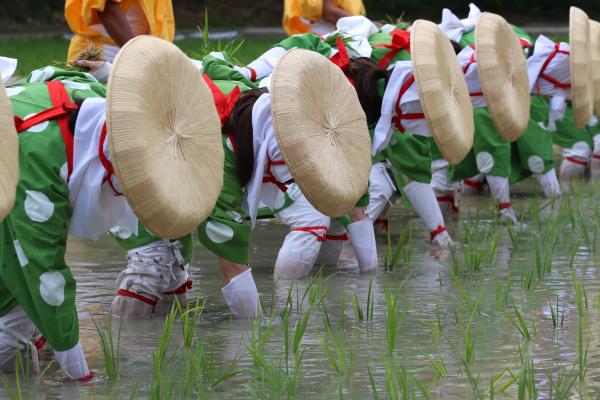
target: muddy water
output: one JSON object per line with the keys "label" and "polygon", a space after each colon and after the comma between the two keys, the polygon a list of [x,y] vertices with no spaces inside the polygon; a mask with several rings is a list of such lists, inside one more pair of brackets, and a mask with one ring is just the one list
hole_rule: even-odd
{"label": "muddy water", "polygon": [[[475,392],[484,393],[492,378],[507,369],[518,379],[522,364],[519,350],[533,362],[539,398],[549,398],[551,382],[563,371],[576,371],[579,315],[573,281],[573,273],[586,289],[589,304],[582,338],[588,347],[586,385],[591,398],[599,397],[600,372],[598,308],[599,256],[580,243],[569,266],[577,234],[575,229],[566,229],[559,237],[552,261],[552,270],[541,279],[535,279],[529,290],[523,289],[523,278],[536,262],[532,238],[539,236],[539,227],[532,216],[525,215],[525,226],[516,233],[517,245],[512,242],[505,228],[499,228],[497,249],[488,266],[487,258],[479,271],[459,273],[457,285],[450,273],[453,264],[450,252],[431,250],[422,225],[410,211],[396,205],[391,212],[392,240],[409,224],[413,227],[412,254],[409,262],[402,262],[391,272],[385,272],[382,265],[374,276],[372,285],[375,301],[372,321],[358,321],[351,306],[350,295],[357,292],[364,310],[371,278],[361,275],[351,268],[343,271],[326,270],[327,282],[320,285],[329,291],[325,301],[331,324],[343,342],[351,366],[346,374],[336,374],[319,339],[325,337],[321,308],[313,309],[300,349],[304,350],[298,384],[298,396],[306,398],[328,398],[332,396],[360,399],[373,397],[373,385],[380,398],[386,398],[386,324],[385,287],[398,291],[399,330],[393,354],[397,372],[403,368],[425,389],[415,389],[416,397],[424,397],[421,390],[427,390],[430,398],[476,398]],[[70,239],[67,259],[77,279],[82,341],[96,379],[86,386],[62,382],[61,373],[52,365],[44,378],[29,381],[29,394],[45,398],[101,398],[112,395],[118,398],[148,396],[153,379],[152,357],[163,323],[163,317],[150,320],[113,320],[115,335],[121,323],[120,380],[112,383],[106,376],[97,334],[91,316],[102,322],[114,295],[114,281],[125,262],[125,255],[108,236],[95,242]],[[226,371],[234,360],[241,373],[215,386],[209,394],[211,398],[267,397],[270,391],[249,375],[254,363],[247,350],[252,328],[246,322],[231,320],[220,292],[221,284],[215,257],[197,245],[193,264],[193,293],[207,298],[205,309],[197,328],[197,338],[214,354],[217,373]],[[266,316],[261,325],[264,332],[271,323],[271,335],[263,353],[276,364],[284,355],[284,338],[281,318],[277,317],[284,308],[291,284],[272,281],[273,262],[287,229],[279,223],[261,221],[254,234],[252,267]],[[180,324],[176,321],[170,348],[173,358],[169,360],[169,373],[175,390],[185,378],[186,368],[176,361],[182,344]],[[493,222],[489,196],[466,199],[462,205],[463,213],[480,211],[480,226],[491,227]],[[530,182],[515,188],[513,204],[521,211],[530,210],[537,187]],[[300,282],[293,290],[293,310],[289,323],[291,332],[308,307],[308,299],[299,305],[306,282]],[[494,393],[498,398],[517,398],[518,383],[510,385],[510,375],[506,371],[496,389],[507,383],[504,393]],[[531,340],[525,340],[515,326],[517,322],[513,304],[520,310],[530,332]],[[458,239],[464,238],[464,225],[457,220],[448,224],[451,234]],[[444,360],[447,376],[437,376],[428,358]],[[559,327],[554,329],[550,307],[559,297]],[[466,363],[467,330],[473,339],[474,351],[471,361]],[[351,250],[344,248],[342,263],[350,268],[354,265]],[[380,236],[378,241],[381,264],[385,251],[386,237]],[[587,218],[594,218],[588,205],[595,202],[587,199],[582,208]],[[464,258],[460,247],[456,254],[461,263]],[[176,391],[170,396],[163,393],[163,397],[180,398]],[[501,300],[508,285],[507,303]],[[469,299],[465,300],[459,286],[463,288]],[[8,380],[14,384],[14,374]]]}

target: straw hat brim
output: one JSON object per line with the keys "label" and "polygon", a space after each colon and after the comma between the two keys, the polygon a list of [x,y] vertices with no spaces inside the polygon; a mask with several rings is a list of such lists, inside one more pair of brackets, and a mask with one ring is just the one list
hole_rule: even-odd
{"label": "straw hat brim", "polygon": [[18,148],[19,144],[17,134],[13,120],[13,108],[0,78],[0,222],[10,212],[15,202],[16,189],[19,178],[19,161]]}
{"label": "straw hat brim", "polygon": [[411,56],[415,81],[417,85],[422,108],[431,128],[435,142],[445,159],[452,164],[457,164],[461,162],[472,148],[474,131],[473,110],[466,82],[454,50],[448,38],[435,23],[424,20],[416,20],[412,26],[411,39]]}
{"label": "straw hat brim", "polygon": [[289,170],[305,196],[316,209],[331,217],[338,217],[348,212],[367,190],[371,163],[370,151],[371,143],[366,119],[355,90],[340,69],[323,56],[315,52],[302,49],[293,49],[283,55],[274,69],[271,80],[272,119],[278,145]]}
{"label": "straw hat brim", "polygon": [[521,43],[508,22],[502,17],[496,14],[484,12],[478,20],[475,30],[475,49],[478,73],[483,93],[492,119],[501,137],[505,140],[512,142],[519,138],[527,128],[530,116],[530,94],[526,60]]}
{"label": "straw hat brim", "polygon": [[162,238],[175,239],[193,231],[211,212],[222,188],[224,156],[219,118],[210,91],[189,59],[174,45],[164,40],[149,36],[139,36],[128,42],[120,51],[114,61],[107,88],[107,125],[111,160],[125,196],[136,215],[149,231]]}
{"label": "straw hat brim", "polygon": [[590,27],[588,15],[583,10],[572,6],[570,10],[569,26],[570,58],[571,94],[572,101],[574,125],[579,129],[584,128],[589,122],[593,113],[593,102],[594,100],[591,55],[592,52],[590,44]]}
{"label": "straw hat brim", "polygon": [[592,74],[594,92],[594,113],[598,116],[600,116],[600,22],[594,20],[590,20],[591,48]]}

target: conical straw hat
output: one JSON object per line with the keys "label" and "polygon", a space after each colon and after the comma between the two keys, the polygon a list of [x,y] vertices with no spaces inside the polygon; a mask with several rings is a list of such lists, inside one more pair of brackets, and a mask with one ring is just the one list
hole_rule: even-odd
{"label": "conical straw hat", "polygon": [[119,52],[114,62],[107,89],[107,124],[111,160],[125,196],[136,215],[149,231],[160,237],[174,239],[191,232],[211,213],[222,187],[224,155],[221,138],[220,122],[210,90],[206,85],[189,59],[174,45],[164,40],[148,36],[139,36],[127,43]]}
{"label": "conical straw hat", "polygon": [[576,128],[580,129],[586,126],[590,120],[593,112],[594,93],[592,73],[590,35],[590,28],[589,19],[586,13],[580,9],[572,6],[570,9],[569,30],[569,38],[571,50],[570,57],[571,92],[574,122]]}
{"label": "conical straw hat", "polygon": [[424,20],[416,20],[412,27],[411,40],[411,52],[414,76],[418,88],[421,105],[432,130],[434,139],[444,158],[454,165],[462,161],[472,147],[474,131],[473,111],[467,86],[460,66],[457,60],[455,52],[448,38],[435,23]]}
{"label": "conical straw hat", "polygon": [[600,22],[592,20],[590,20],[591,46],[592,74],[594,89],[594,112],[596,116],[600,116]]}
{"label": "conical straw hat", "polygon": [[527,127],[530,116],[530,94],[526,60],[521,43],[508,22],[501,16],[484,11],[477,23],[475,33],[475,50],[477,62],[478,73],[483,93],[492,119],[502,138],[508,141],[514,141],[520,137]]}
{"label": "conical straw hat", "polygon": [[0,78],[0,222],[9,213],[13,206],[15,201],[16,189],[19,177],[18,142],[18,138],[13,119],[13,111],[11,103],[7,96],[2,80]]}
{"label": "conical straw hat", "polygon": [[274,130],[281,153],[294,179],[313,206],[326,215],[338,217],[348,212],[367,190],[371,163],[370,151],[371,143],[366,119],[355,90],[340,69],[323,56],[315,52],[301,49],[293,49],[284,54],[274,69],[271,80],[272,112]]}

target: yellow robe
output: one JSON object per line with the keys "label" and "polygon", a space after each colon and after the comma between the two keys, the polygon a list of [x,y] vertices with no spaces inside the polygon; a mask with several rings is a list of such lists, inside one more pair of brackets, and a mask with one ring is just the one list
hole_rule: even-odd
{"label": "yellow robe", "polygon": [[[65,17],[68,24],[74,34],[69,47],[68,56],[68,60],[73,60],[87,45],[88,41],[97,46],[108,45],[117,46],[112,40],[103,36],[90,26],[101,23],[98,12],[104,10],[105,5],[108,0],[66,0],[65,7]],[[132,3],[138,2],[147,20],[152,35],[156,36],[169,41],[173,41],[175,30],[175,24],[171,0],[114,0],[119,3],[123,12],[127,12]]]}
{"label": "yellow robe", "polygon": [[[288,35],[300,34],[309,32],[309,26],[301,20],[303,18],[312,21],[317,21],[321,19],[323,4],[323,0],[284,0],[284,7],[283,26]],[[362,0],[333,0],[334,5],[348,12],[352,15],[365,15],[365,9]]]}

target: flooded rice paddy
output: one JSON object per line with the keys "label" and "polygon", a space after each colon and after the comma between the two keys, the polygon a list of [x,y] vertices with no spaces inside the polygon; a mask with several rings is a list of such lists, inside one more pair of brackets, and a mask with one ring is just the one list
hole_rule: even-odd
{"label": "flooded rice paddy", "polygon": [[513,188],[513,204],[522,214],[523,226],[510,229],[497,225],[488,195],[463,199],[461,217],[447,223],[457,245],[453,250],[432,250],[422,224],[411,211],[396,205],[390,214],[391,235],[378,237],[380,268],[372,277],[355,272],[351,249],[343,249],[342,264],[350,268],[338,271],[329,268],[307,280],[294,283],[272,281],[273,263],[288,228],[274,221],[260,221],[253,238],[252,270],[261,296],[264,317],[258,322],[231,320],[220,291],[221,281],[215,257],[199,245],[195,248],[192,295],[187,297],[193,309],[199,296],[204,305],[201,315],[193,310],[165,321],[169,306],[164,304],[162,315],[152,320],[112,320],[114,351],[119,343],[117,363],[106,362],[94,320],[106,335],[115,279],[125,263],[125,255],[108,236],[96,242],[70,239],[67,259],[77,279],[82,342],[96,378],[89,384],[66,383],[45,348],[42,377],[5,376],[4,397],[43,398],[308,398],[312,399],[419,398],[446,399],[485,398],[600,398],[600,283],[599,254],[600,190],[586,184],[552,205],[541,199],[534,181]]}

